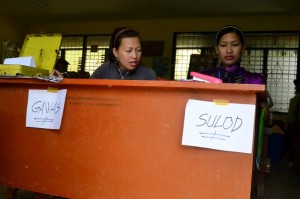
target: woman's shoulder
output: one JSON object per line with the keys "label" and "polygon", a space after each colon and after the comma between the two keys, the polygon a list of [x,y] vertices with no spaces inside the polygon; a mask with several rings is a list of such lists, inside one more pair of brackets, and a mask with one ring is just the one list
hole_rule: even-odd
{"label": "woman's shoulder", "polygon": [[110,74],[114,67],[111,65],[114,65],[114,63],[110,62],[105,62],[99,66],[94,72],[91,76],[90,78],[108,78],[106,77]]}
{"label": "woman's shoulder", "polygon": [[136,69],[135,73],[136,77],[135,78],[139,79],[150,80],[154,80],[156,79],[156,75],[155,71],[151,68],[143,65],[141,65]]}
{"label": "woman's shoulder", "polygon": [[264,75],[261,73],[253,72],[249,71],[242,67],[241,68],[242,72],[245,85],[246,84],[264,84]]}
{"label": "woman's shoulder", "polygon": [[108,61],[106,62],[105,62],[102,64],[101,64],[99,68],[106,68],[110,67],[115,64],[115,63]]}

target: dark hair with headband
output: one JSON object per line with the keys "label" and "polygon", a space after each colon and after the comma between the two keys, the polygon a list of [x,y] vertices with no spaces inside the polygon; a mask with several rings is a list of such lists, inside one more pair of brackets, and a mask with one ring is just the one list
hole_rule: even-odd
{"label": "dark hair with headband", "polygon": [[243,45],[244,43],[244,35],[242,31],[239,27],[231,25],[227,25],[223,27],[217,32],[216,37],[216,45],[218,45],[220,41],[220,40],[225,34],[234,32],[239,36],[242,43]]}
{"label": "dark hair with headband", "polygon": [[108,55],[108,59],[110,62],[114,62],[115,61],[115,57],[113,53],[113,48],[119,49],[118,48],[120,47],[122,39],[124,38],[128,38],[137,37],[141,40],[141,38],[138,32],[128,27],[123,27],[119,28],[116,28],[111,35],[110,43],[109,48]]}

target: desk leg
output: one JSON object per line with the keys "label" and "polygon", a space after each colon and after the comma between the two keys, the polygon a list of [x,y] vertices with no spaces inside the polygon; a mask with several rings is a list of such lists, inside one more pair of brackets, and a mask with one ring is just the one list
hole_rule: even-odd
{"label": "desk leg", "polygon": [[268,159],[267,150],[268,152],[268,134],[265,134],[264,136],[262,153],[261,157],[262,157],[260,164],[260,168],[257,172],[257,183],[256,187],[257,191],[257,198],[260,199],[265,198],[265,188],[266,174],[270,172],[270,159]]}
{"label": "desk leg", "polygon": [[6,198],[9,199],[17,199],[17,193],[18,189],[10,187],[7,187],[6,190]]}
{"label": "desk leg", "polygon": [[257,198],[260,199],[264,198],[265,192],[265,173],[260,171],[258,171],[257,176]]}

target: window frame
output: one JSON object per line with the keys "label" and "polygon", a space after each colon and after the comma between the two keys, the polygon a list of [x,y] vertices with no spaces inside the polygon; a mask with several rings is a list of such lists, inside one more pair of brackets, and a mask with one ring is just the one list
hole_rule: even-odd
{"label": "window frame", "polygon": [[[63,35],[61,48],[60,49],[60,56],[64,59],[66,59],[66,54],[69,50],[69,52],[74,51],[81,51],[81,57],[76,57],[78,58],[77,62],[78,64],[77,71],[72,70],[68,69],[68,71],[79,72],[80,70],[82,71],[86,71],[90,73],[90,75],[103,63],[106,61],[108,51],[109,47],[109,43],[111,35],[109,34],[90,34],[86,35]],[[89,38],[93,38],[94,37],[99,37],[99,38],[103,37],[107,37],[105,42],[107,42],[107,45],[103,47],[97,49],[98,52],[99,50],[104,51],[103,54],[103,58],[100,54],[100,58],[98,55],[98,60],[97,65],[90,67],[93,69],[87,69],[88,63],[88,62],[96,60],[93,60],[87,59],[87,55],[90,55],[89,51],[91,51],[92,46],[89,46]],[[82,40],[81,46],[73,47],[64,47],[63,44],[63,39],[68,37],[69,38],[73,37],[76,38],[81,38]]]}

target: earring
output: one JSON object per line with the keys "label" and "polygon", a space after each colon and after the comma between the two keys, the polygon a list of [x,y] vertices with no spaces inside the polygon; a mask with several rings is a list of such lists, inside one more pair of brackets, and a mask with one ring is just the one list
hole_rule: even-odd
{"label": "earring", "polygon": [[117,57],[115,57],[115,61],[118,62],[119,62],[119,58]]}

